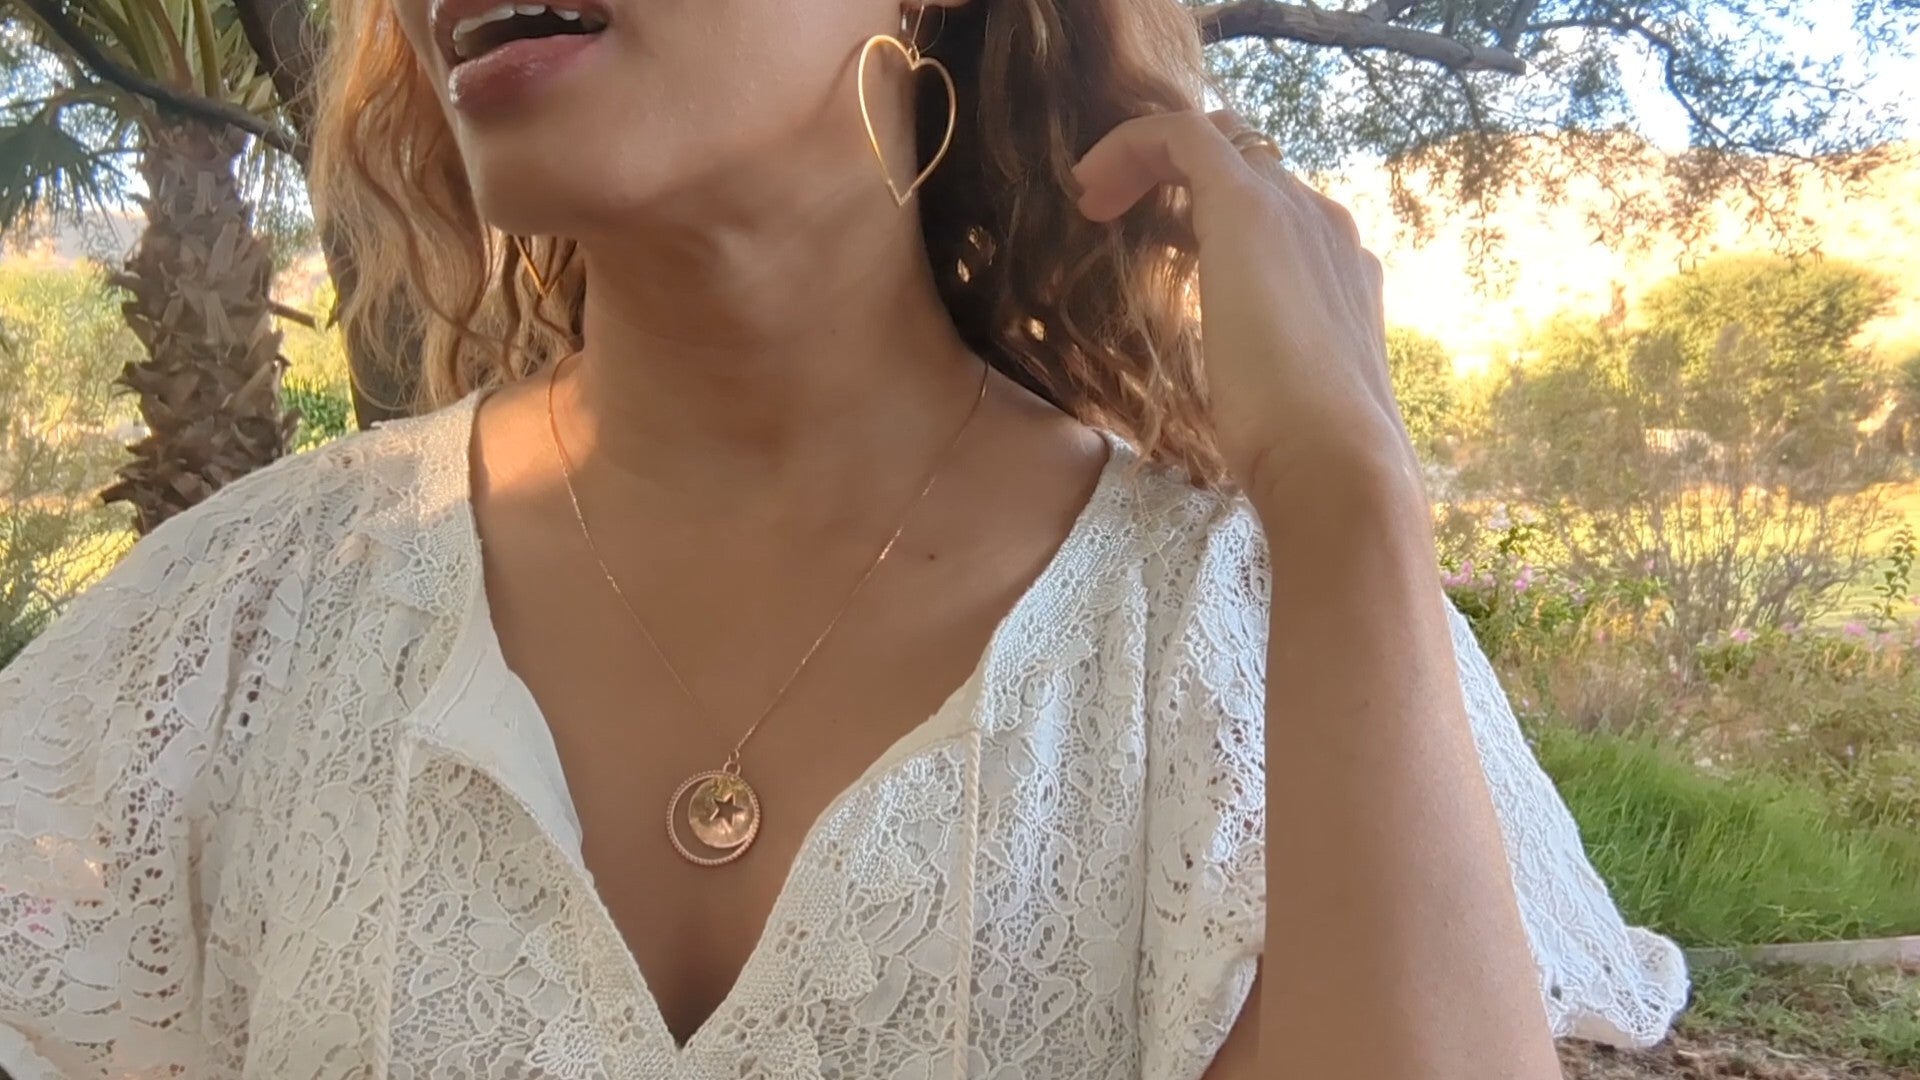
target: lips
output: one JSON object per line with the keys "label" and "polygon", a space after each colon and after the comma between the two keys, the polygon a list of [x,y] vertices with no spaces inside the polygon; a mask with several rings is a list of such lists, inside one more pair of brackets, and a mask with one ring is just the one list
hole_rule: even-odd
{"label": "lips", "polygon": [[430,27],[447,67],[447,90],[450,103],[471,115],[502,107],[526,94],[588,51],[601,37],[611,20],[605,0],[546,0],[516,3],[499,0],[437,0],[430,13]]}
{"label": "lips", "polygon": [[461,63],[449,74],[447,87],[450,104],[470,117],[492,114],[524,102],[598,43],[597,36],[572,35],[514,41],[493,49],[476,58]]}

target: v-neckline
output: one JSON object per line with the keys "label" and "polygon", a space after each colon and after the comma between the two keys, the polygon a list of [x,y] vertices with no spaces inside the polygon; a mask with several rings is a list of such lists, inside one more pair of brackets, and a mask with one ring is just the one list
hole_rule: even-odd
{"label": "v-neckline", "polygon": [[[575,875],[575,882],[591,905],[596,931],[619,953],[630,984],[642,999],[647,1022],[661,1049],[681,1065],[693,1059],[711,1029],[736,1006],[765,964],[766,934],[792,902],[793,878],[817,843],[824,823],[848,800],[905,761],[975,729],[972,719],[983,684],[1008,653],[1017,629],[1033,623],[1051,599],[1070,586],[1070,575],[1084,568],[1102,532],[1100,522],[1115,499],[1133,449],[1126,441],[1106,429],[1096,428],[1109,450],[1092,489],[1064,536],[1039,573],[999,620],[971,671],[934,712],[897,739],[850,784],[830,799],[804,832],[747,955],[722,998],[682,1044],[667,1023],[651,983],[611,915],[577,847],[560,843],[551,815],[538,812],[526,793],[507,787]],[[461,623],[449,659],[449,668],[462,667],[437,679],[435,684],[468,684],[476,672],[488,666],[502,679],[559,763],[551,726],[526,682],[507,663],[487,597],[479,531],[473,502],[474,436],[479,405],[496,387],[471,390],[457,406],[463,412],[454,428],[458,445],[458,555],[469,571],[466,595],[460,606]],[[545,792],[542,801],[565,809],[572,825],[579,820],[561,768],[553,777],[559,790]]]}

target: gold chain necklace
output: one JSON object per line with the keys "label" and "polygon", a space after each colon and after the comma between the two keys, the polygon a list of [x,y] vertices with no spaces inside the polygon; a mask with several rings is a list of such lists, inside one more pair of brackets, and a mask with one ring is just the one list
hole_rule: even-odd
{"label": "gold chain necklace", "polygon": [[[983,364],[983,376],[972,406],[888,540],[765,709],[734,746],[720,769],[702,771],[686,779],[667,800],[667,835],[674,849],[689,861],[702,866],[719,866],[742,856],[759,831],[763,814],[758,796],[741,775],[740,754],[746,742],[782,700],[869,579],[892,550],[914,512],[938,478],[985,397],[991,367]],[[609,585],[687,699],[709,721],[704,706],[691,691],[625,595],[594,542],[574,487],[572,462],[563,445],[554,415],[553,389],[562,359],[550,366],[546,397],[549,426],[554,447],[560,459],[565,485],[584,538]],[[683,818],[692,842],[682,838],[679,823]]]}

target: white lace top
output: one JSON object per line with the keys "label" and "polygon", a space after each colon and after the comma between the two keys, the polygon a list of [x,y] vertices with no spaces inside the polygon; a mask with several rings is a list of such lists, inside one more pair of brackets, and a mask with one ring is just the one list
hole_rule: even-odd
{"label": "white lace top", "polygon": [[[527,689],[503,662],[486,613],[468,485],[468,444],[477,393],[432,414],[382,425],[248,475],[153,532],[0,674],[0,1064],[18,1080],[47,1077],[748,1078],[1196,1080],[1241,1011],[1263,941],[1265,544],[1249,508],[1150,470],[1137,476],[1122,442],[1064,546],[999,627],[968,683],[832,803],[812,827],[738,984],[685,1048],[676,1045],[580,860],[580,832],[550,737]],[[1454,644],[1554,1028],[1625,1045],[1657,1041],[1683,1003],[1687,979],[1673,943],[1622,922],[1462,618],[1453,614]]]}

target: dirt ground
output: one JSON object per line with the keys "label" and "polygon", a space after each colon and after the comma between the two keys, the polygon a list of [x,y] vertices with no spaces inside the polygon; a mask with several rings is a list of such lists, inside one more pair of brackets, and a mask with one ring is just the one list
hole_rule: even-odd
{"label": "dirt ground", "polygon": [[1917,1080],[1920,1070],[1827,1057],[1802,1055],[1772,1048],[1744,1035],[1721,1033],[1696,1035],[1680,1032],[1652,1050],[1626,1051],[1575,1040],[1562,1041],[1559,1052],[1567,1080],[1722,1080],[1729,1077],[1744,1080]]}

